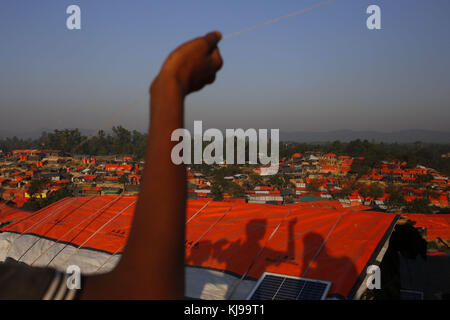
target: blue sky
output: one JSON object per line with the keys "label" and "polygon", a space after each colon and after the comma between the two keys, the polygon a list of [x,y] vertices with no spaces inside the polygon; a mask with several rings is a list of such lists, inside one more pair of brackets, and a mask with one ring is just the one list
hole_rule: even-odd
{"label": "blue sky", "polygon": [[[186,126],[190,126],[194,120],[204,120],[204,127],[231,128],[279,128],[285,131],[325,131],[342,129],[387,131],[416,128],[448,131],[450,116],[450,0],[400,0],[392,1],[338,0],[331,4],[306,13],[224,41],[220,45],[225,64],[215,84],[189,97],[186,104]],[[321,0],[208,1],[204,0],[165,1],[109,0],[84,1],[48,0],[37,1],[1,0],[0,5],[0,75],[0,131],[29,131],[69,127],[96,129],[107,123],[130,102],[145,93],[168,53],[182,42],[212,30],[219,30],[227,34],[315,4]],[[114,122],[130,129],[146,130],[148,123],[148,104],[145,100]],[[75,3],[81,7],[82,30],[71,31],[66,29],[66,7]],[[382,30],[371,31],[366,28],[366,8],[371,4],[380,5]]]}

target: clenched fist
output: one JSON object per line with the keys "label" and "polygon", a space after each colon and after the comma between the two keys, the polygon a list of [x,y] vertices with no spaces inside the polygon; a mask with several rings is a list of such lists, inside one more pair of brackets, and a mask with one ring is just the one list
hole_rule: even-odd
{"label": "clenched fist", "polygon": [[187,95],[192,92],[202,89],[205,85],[210,84],[215,80],[216,74],[224,64],[217,46],[222,37],[221,32],[217,32],[211,32],[202,37],[194,39],[183,44],[173,51],[167,58],[162,67],[158,76],[155,81],[162,78],[173,77],[179,84],[182,90],[183,94]]}

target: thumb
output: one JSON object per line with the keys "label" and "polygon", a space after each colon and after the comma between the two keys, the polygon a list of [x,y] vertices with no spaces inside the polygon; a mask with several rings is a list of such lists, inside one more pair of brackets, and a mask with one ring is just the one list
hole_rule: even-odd
{"label": "thumb", "polygon": [[216,47],[218,43],[222,38],[222,34],[218,31],[214,31],[205,35],[204,38],[206,41],[208,45],[208,51],[211,51]]}

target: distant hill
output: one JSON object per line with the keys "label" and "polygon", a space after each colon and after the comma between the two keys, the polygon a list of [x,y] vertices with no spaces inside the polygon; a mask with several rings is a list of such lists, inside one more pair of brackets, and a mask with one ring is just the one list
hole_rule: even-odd
{"label": "distant hill", "polygon": [[316,142],[330,142],[338,140],[342,142],[347,142],[358,139],[379,142],[392,143],[396,142],[401,143],[413,143],[417,141],[428,143],[450,144],[450,132],[426,130],[405,130],[389,132],[365,131],[341,130],[336,131],[320,132],[280,132],[280,141],[305,142],[309,143]]}

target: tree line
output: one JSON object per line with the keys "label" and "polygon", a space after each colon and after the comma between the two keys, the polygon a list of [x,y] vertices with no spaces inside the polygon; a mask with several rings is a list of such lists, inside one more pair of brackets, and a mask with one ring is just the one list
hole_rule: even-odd
{"label": "tree line", "polygon": [[289,157],[296,153],[304,153],[309,151],[327,153],[333,153],[337,155],[345,155],[364,158],[365,159],[355,160],[352,169],[359,174],[366,174],[374,164],[379,163],[384,160],[393,160],[404,161],[407,163],[407,167],[412,168],[421,165],[435,169],[444,174],[450,175],[450,158],[443,158],[442,155],[450,152],[450,144],[437,144],[417,142],[411,144],[389,143],[377,143],[358,139],[347,143],[338,141],[321,144],[299,143],[292,142],[280,144],[280,157]]}
{"label": "tree line", "polygon": [[147,134],[143,134],[136,130],[131,131],[121,126],[112,127],[111,133],[107,133],[103,130],[99,130],[96,134],[90,136],[84,135],[77,129],[73,129],[55,130],[49,133],[43,132],[38,139],[20,139],[16,137],[3,139],[0,140],[0,149],[4,152],[10,152],[15,149],[42,149],[59,150],[66,153],[73,154],[98,155],[132,155],[138,159],[143,159],[145,152]]}

